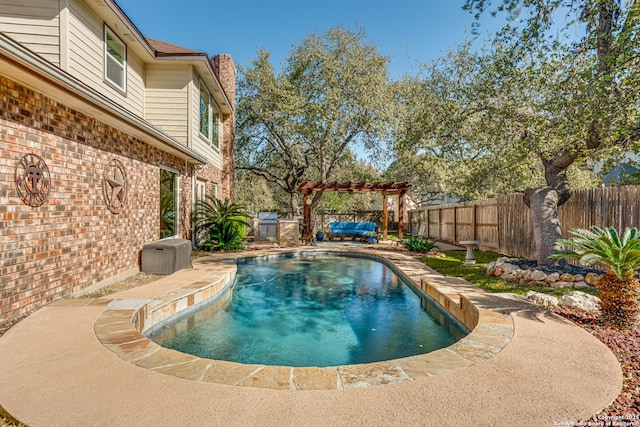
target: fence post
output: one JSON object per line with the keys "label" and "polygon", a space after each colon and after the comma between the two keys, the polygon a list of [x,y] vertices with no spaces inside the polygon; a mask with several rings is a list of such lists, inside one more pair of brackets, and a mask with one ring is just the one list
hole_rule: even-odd
{"label": "fence post", "polygon": [[477,205],[475,204],[473,205],[472,218],[472,225],[473,239],[471,240],[477,240]]}
{"label": "fence post", "polygon": [[457,220],[457,207],[454,207],[453,216],[453,243],[455,244],[457,241],[457,225],[458,227]]}

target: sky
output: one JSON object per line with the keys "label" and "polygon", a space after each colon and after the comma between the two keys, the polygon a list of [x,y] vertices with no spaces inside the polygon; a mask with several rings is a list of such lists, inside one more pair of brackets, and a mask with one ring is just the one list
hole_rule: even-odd
{"label": "sky", "polygon": [[[428,62],[442,56],[471,36],[472,15],[462,10],[463,0],[401,0],[397,1],[363,0],[327,0],[320,2],[307,2],[288,0],[231,0],[223,1],[191,0],[115,0],[144,36],[157,39],[206,53],[211,57],[221,53],[231,54],[236,64],[245,67],[249,66],[260,48],[270,51],[272,63],[277,69],[289,53],[290,47],[312,32],[323,33],[330,27],[342,26],[354,31],[363,28],[370,41],[378,46],[380,53],[391,57],[389,70],[391,79],[399,79],[405,74],[416,74],[419,64]],[[498,29],[500,21],[487,15],[480,22],[480,37]]]}

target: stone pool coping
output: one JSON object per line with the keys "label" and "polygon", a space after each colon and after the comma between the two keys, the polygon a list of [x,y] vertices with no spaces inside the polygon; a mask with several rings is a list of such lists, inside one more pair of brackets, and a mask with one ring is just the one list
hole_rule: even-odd
{"label": "stone pool coping", "polygon": [[[515,332],[510,342],[495,356],[464,369],[455,369],[432,376],[385,385],[341,390],[316,390],[298,391],[236,386],[184,379],[125,362],[97,339],[94,325],[113,299],[146,300],[170,292],[208,276],[207,265],[195,268],[184,270],[155,282],[98,299],[64,299],[50,304],[27,317],[0,338],[0,411],[28,426],[141,426],[216,425],[248,427],[389,425],[449,427],[518,425],[532,427],[575,424],[598,412],[617,397],[622,388],[622,373],[618,361],[607,347],[583,329],[540,307],[524,302],[486,294],[464,281],[452,287],[479,291],[486,299],[473,299],[481,314],[486,310],[510,315]],[[438,285],[440,278],[429,273],[429,280]]]}
{"label": "stone pool coping", "polygon": [[[307,248],[276,249],[212,255],[194,262],[193,270],[202,272],[205,276],[151,299],[102,299],[108,307],[95,323],[95,332],[100,341],[123,360],[143,368],[191,380],[233,385],[284,390],[328,390],[358,388],[414,380],[421,377],[429,377],[479,364],[499,353],[513,337],[513,323],[510,315],[491,310],[493,297],[460,279],[443,277],[416,259],[396,252],[354,248]],[[202,358],[162,347],[144,336],[145,331],[175,315],[226,292],[235,274],[236,268],[235,259],[266,256],[293,252],[329,252],[363,256],[391,264],[412,282],[417,292],[433,300],[468,329],[470,333],[449,347],[419,355],[374,363],[328,367],[296,367],[247,364]]]}

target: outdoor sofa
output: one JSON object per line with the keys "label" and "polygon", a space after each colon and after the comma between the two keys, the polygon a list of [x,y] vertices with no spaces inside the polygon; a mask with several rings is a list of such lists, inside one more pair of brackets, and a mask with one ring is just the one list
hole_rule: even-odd
{"label": "outdoor sofa", "polygon": [[371,235],[370,233],[376,233],[376,224],[373,222],[332,222],[329,224],[330,228],[328,239],[339,238],[344,241],[344,237],[352,237],[352,239],[359,237],[364,239]]}

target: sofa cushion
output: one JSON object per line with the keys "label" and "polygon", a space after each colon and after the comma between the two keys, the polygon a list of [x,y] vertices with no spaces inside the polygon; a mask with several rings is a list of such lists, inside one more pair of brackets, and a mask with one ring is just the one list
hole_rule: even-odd
{"label": "sofa cushion", "polygon": [[362,235],[368,235],[368,233],[376,230],[376,224],[372,222],[330,222],[330,229],[332,234],[339,234]]}

